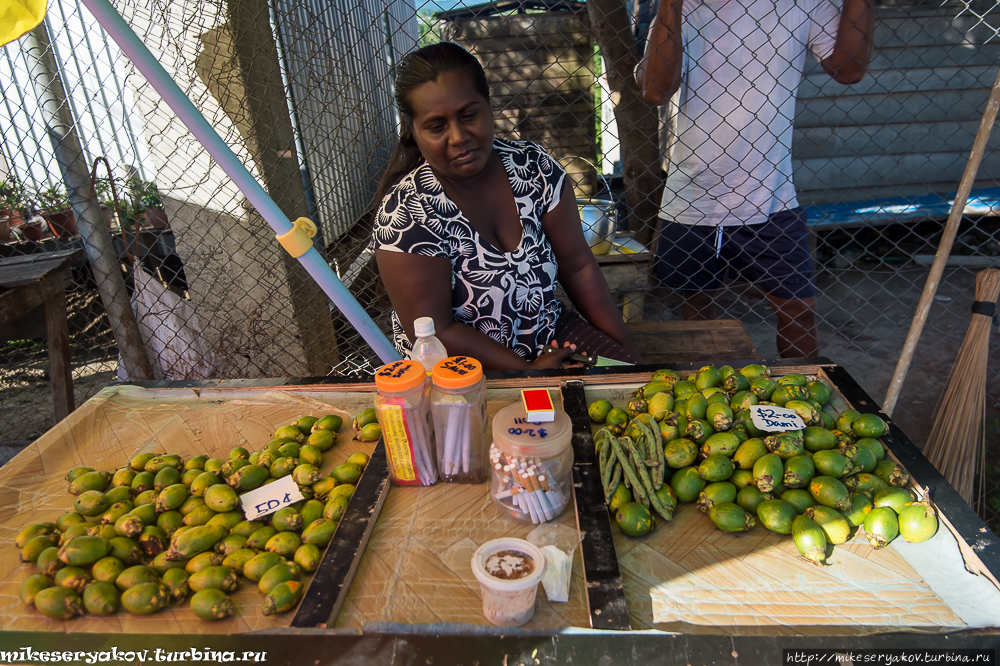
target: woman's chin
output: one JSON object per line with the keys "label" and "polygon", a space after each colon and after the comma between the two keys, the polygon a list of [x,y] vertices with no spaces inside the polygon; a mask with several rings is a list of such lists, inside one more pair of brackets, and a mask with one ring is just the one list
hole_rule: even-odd
{"label": "woman's chin", "polygon": [[466,158],[452,161],[450,170],[457,177],[471,177],[479,174],[485,166],[486,162],[479,153],[477,153]]}

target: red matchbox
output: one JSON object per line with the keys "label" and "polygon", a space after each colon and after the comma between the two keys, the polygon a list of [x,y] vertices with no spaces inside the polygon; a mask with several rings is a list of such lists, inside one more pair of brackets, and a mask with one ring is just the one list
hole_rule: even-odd
{"label": "red matchbox", "polygon": [[555,420],[555,408],[548,389],[521,389],[522,402],[528,422],[537,423],[551,422]]}

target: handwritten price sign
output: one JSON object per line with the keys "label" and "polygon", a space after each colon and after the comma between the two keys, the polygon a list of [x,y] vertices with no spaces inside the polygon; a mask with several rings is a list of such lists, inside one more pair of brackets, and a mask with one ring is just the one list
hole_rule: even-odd
{"label": "handwritten price sign", "polygon": [[243,506],[246,519],[251,521],[274,512],[284,507],[304,499],[291,474],[256,490],[242,494],[240,499]]}
{"label": "handwritten price sign", "polygon": [[768,432],[799,430],[806,427],[801,417],[792,409],[774,406],[767,406],[755,405],[750,407],[751,418],[754,424],[758,429]]}

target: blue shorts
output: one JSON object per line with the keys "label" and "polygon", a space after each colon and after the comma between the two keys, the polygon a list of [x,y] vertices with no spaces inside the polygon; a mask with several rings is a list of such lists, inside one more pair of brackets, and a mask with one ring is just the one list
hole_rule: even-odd
{"label": "blue shorts", "polygon": [[801,207],[772,214],[765,223],[751,225],[711,226],[690,225],[662,220],[657,252],[656,273],[662,285],[681,291],[711,291],[721,288],[728,269],[732,278],[752,282],[768,295],[783,299],[803,299],[813,297],[815,292],[812,282],[813,264],[807,239],[806,212]]}

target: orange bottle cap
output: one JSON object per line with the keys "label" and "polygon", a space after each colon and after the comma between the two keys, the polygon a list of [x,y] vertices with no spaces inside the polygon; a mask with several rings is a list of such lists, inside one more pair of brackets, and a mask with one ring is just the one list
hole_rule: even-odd
{"label": "orange bottle cap", "polygon": [[450,389],[459,389],[469,387],[478,383],[483,378],[482,366],[478,360],[466,356],[453,356],[436,363],[432,371],[433,383],[440,387]]}
{"label": "orange bottle cap", "polygon": [[416,361],[410,360],[399,360],[383,366],[375,373],[375,384],[380,391],[396,393],[408,391],[421,385],[426,379],[426,372],[423,365]]}

